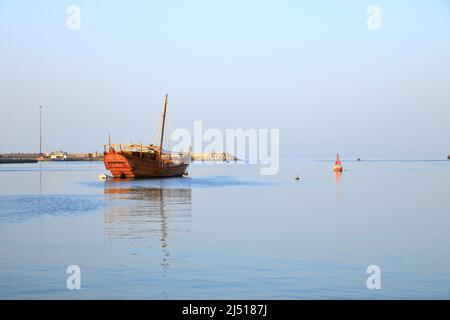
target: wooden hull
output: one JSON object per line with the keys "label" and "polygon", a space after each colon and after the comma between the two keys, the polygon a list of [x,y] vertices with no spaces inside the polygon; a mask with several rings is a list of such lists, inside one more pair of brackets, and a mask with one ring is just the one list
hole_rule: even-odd
{"label": "wooden hull", "polygon": [[178,164],[178,165],[167,163],[162,165],[158,158],[153,154],[146,154],[148,153],[141,154],[138,152],[121,152],[112,151],[105,153],[104,162],[106,169],[110,171],[114,178],[153,178],[176,177],[180,177],[184,175],[188,167],[188,164]]}

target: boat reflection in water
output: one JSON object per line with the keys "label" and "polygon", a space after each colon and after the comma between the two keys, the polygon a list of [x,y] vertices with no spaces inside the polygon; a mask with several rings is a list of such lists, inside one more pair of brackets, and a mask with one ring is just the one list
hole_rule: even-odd
{"label": "boat reflection in water", "polygon": [[342,176],[342,172],[340,171],[334,171],[333,173],[335,177],[336,183],[336,198],[337,202],[339,202],[341,197],[340,190],[339,186],[340,186]]}
{"label": "boat reflection in water", "polygon": [[107,203],[105,215],[105,228],[107,236],[113,239],[140,240],[148,240],[151,242],[159,238],[159,245],[163,254],[161,265],[162,269],[166,270],[169,265],[168,258],[170,256],[168,243],[169,235],[169,231],[190,231],[185,222],[190,222],[191,216],[191,188],[168,188],[136,186],[126,187],[120,188],[116,182],[106,183],[105,192]]}

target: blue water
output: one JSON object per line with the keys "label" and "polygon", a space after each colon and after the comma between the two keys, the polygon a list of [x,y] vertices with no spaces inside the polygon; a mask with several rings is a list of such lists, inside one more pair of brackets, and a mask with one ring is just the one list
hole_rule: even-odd
{"label": "blue water", "polygon": [[[259,167],[245,164],[194,164],[190,166],[189,177],[158,180],[98,181],[97,174],[105,172],[102,163],[88,162],[60,162],[36,164],[0,164],[0,299],[93,299],[348,299],[450,298],[450,161],[345,161],[344,165],[347,170],[337,177],[331,171],[332,161],[317,160],[283,159],[277,176],[259,176]],[[66,285],[66,267],[75,264],[81,268],[81,290],[67,290]],[[381,290],[368,290],[366,285],[368,265],[378,265],[381,269]],[[297,182],[293,179],[298,173],[301,179]]]}

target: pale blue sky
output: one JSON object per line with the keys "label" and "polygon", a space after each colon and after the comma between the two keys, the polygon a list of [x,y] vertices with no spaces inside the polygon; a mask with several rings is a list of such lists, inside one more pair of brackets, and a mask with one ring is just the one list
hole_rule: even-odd
{"label": "pale blue sky", "polygon": [[[164,94],[168,91],[170,100],[170,128],[193,128],[193,120],[203,120],[205,128],[280,128],[281,156],[320,157],[332,158],[338,150],[345,158],[443,158],[450,150],[450,1],[439,0],[353,1],[268,1],[206,0],[188,1],[42,1],[0,0],[0,152],[23,151],[39,151],[38,105],[44,105],[44,151],[63,149],[70,152],[101,150],[110,130],[114,142],[148,141],[158,124]],[[81,31],[70,31],[66,26],[66,7],[72,3],[81,7]],[[382,12],[381,31],[367,30],[367,7],[376,3]]]}

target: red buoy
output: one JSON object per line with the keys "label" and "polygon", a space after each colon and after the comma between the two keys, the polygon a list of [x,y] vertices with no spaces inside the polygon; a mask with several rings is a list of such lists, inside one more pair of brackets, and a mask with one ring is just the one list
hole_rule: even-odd
{"label": "red buoy", "polygon": [[342,172],[343,170],[342,164],[339,157],[339,154],[336,154],[336,159],[333,167],[333,171],[336,172]]}

